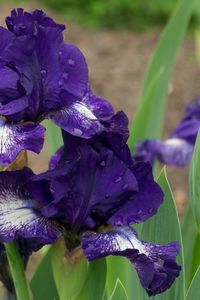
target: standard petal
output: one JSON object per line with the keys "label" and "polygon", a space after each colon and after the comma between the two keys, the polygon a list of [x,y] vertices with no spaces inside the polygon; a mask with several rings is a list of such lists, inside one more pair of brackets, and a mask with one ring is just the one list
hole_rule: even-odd
{"label": "standard petal", "polygon": [[4,28],[0,26],[0,37],[1,41],[0,46],[0,56],[3,52],[8,46],[12,41],[14,39],[14,35],[10,32]]}
{"label": "standard petal", "polygon": [[87,88],[88,80],[88,69],[86,61],[81,51],[75,46],[69,43],[63,42],[59,51],[59,56],[60,54],[59,61],[60,67],[62,71],[62,76],[59,81],[59,86],[63,91],[63,95],[62,97],[65,104],[68,100],[68,93],[78,98],[82,98]]}
{"label": "standard petal", "polygon": [[5,165],[10,164],[17,156],[22,150],[30,150],[37,153],[41,151],[43,145],[44,139],[44,132],[45,130],[43,126],[35,124],[36,123],[29,122],[22,124],[13,124],[15,125],[6,124],[4,120],[1,118],[0,129],[0,164]]}
{"label": "standard petal", "polygon": [[24,11],[23,8],[18,8],[11,11],[11,16],[6,17],[6,24],[9,30],[18,36],[23,35],[27,35],[36,34],[36,30],[38,26],[55,28],[56,27],[60,29],[61,31],[65,29],[65,26],[61,24],[57,24],[41,10],[34,10],[32,13]]}
{"label": "standard petal", "polygon": [[0,70],[0,75],[1,79],[0,84],[0,98],[1,104],[4,100],[5,101],[12,99],[15,99],[19,97],[20,97],[20,95],[18,89],[18,84],[19,78],[18,74],[9,68],[7,67],[1,67]]}
{"label": "standard petal", "polygon": [[81,240],[84,253],[88,260],[90,261],[110,255],[126,257],[135,267],[142,285],[150,296],[162,293],[172,285],[174,281],[179,275],[181,268],[176,262],[176,257],[179,251],[179,245],[175,242],[164,245],[156,245],[147,243],[138,239],[136,232],[130,227],[117,227],[101,233],[90,232],[83,235]]}
{"label": "standard petal", "polygon": [[140,163],[135,163],[131,168],[137,180],[138,184],[138,190],[128,199],[124,203],[111,217],[108,221],[108,223],[118,226],[123,226],[135,223],[143,222],[144,221],[156,214],[157,211],[163,201],[163,192],[159,186],[154,180],[152,172],[152,166],[148,163],[142,162]]}
{"label": "standard petal", "polygon": [[0,237],[1,241],[6,242],[10,242],[19,238],[32,238],[36,239],[40,242],[46,244],[54,242],[57,239],[61,232],[54,221],[49,220],[41,215],[40,211],[40,207],[35,200],[30,198],[30,196],[27,191],[23,186],[33,174],[29,169],[25,168],[25,169],[18,171],[6,171],[0,173]]}

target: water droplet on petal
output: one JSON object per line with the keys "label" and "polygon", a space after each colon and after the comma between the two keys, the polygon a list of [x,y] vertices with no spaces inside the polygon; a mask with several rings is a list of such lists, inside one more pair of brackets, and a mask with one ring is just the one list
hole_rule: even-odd
{"label": "water droplet on petal", "polygon": [[111,198],[110,197],[110,194],[106,194],[105,197],[107,199]]}
{"label": "water droplet on petal", "polygon": [[66,80],[68,80],[68,76],[69,78],[68,73],[64,73],[63,75],[63,79]]}
{"label": "water droplet on petal", "polygon": [[127,183],[123,185],[122,188],[124,190],[126,190],[128,188],[128,184]]}
{"label": "water droplet on petal", "polygon": [[42,68],[40,72],[42,77],[44,78],[46,76],[47,72],[47,70],[43,69]]}
{"label": "water droplet on petal", "polygon": [[121,181],[122,179],[122,177],[118,177],[115,179],[115,183],[117,183]]}
{"label": "water droplet on petal", "polygon": [[68,59],[68,64],[72,66],[75,66],[75,61],[71,59]]}
{"label": "water droplet on petal", "polygon": [[58,54],[61,55],[62,55],[62,51],[59,51]]}
{"label": "water droplet on petal", "polygon": [[100,166],[104,167],[105,165],[105,161],[101,161],[100,164]]}
{"label": "water droplet on petal", "polygon": [[153,208],[149,208],[148,212],[150,213],[148,214],[151,214],[155,211],[154,210]]}
{"label": "water droplet on petal", "polygon": [[62,80],[59,80],[58,82],[58,86],[61,87],[63,84]]}

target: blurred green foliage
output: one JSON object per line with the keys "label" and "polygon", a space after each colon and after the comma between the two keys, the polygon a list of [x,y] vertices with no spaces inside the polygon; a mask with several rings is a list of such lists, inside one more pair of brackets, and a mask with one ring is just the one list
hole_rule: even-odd
{"label": "blurred green foliage", "polygon": [[72,19],[81,23],[87,26],[98,27],[112,28],[131,29],[143,30],[147,28],[164,24],[173,10],[179,0],[170,0],[166,1],[160,0],[40,0],[45,4],[50,7],[66,15]]}

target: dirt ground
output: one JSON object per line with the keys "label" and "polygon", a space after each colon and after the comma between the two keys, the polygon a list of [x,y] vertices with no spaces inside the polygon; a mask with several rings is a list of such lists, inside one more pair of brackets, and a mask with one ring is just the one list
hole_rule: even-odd
{"label": "dirt ground", "polygon": [[[67,24],[66,39],[81,48],[88,62],[90,82],[95,93],[104,97],[111,101],[116,110],[124,110],[127,114],[130,121],[133,119],[135,112],[144,74],[151,54],[155,46],[159,36],[159,32],[152,31],[143,33],[131,32],[117,32],[108,30],[96,31],[73,24],[62,18],[54,12],[48,12],[58,21]],[[164,132],[164,136],[167,136],[182,116],[185,105],[189,100],[200,94],[200,69],[197,65],[195,58],[194,40],[190,37],[186,37],[180,50],[170,86],[171,91],[166,112],[166,118]],[[168,168],[169,176],[178,206],[180,214],[188,197],[187,184],[188,168],[180,169]],[[46,169],[49,157],[47,149],[45,147],[39,157],[33,153],[29,155],[30,166],[37,172],[43,171]],[[5,4],[7,5],[0,4],[0,23],[3,24],[4,18],[9,12],[13,5]],[[33,1],[29,1],[28,8],[42,8],[39,2]]]}

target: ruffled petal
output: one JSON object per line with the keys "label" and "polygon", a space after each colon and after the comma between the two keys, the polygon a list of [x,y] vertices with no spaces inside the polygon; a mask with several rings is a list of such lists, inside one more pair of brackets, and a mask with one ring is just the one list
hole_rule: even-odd
{"label": "ruffled petal", "polygon": [[25,168],[25,169],[18,171],[6,171],[0,173],[0,237],[1,241],[6,242],[10,242],[19,238],[34,238],[42,243],[46,244],[54,242],[58,237],[61,233],[59,229],[54,221],[49,220],[41,215],[40,211],[40,207],[36,201],[31,199],[26,189],[23,188],[23,186],[33,174],[29,169]]}
{"label": "ruffled petal", "polygon": [[126,164],[121,161],[114,155],[112,151],[103,148],[100,153],[96,152],[90,145],[85,144],[76,149],[69,144],[69,148],[74,152],[77,152],[77,157],[74,157],[74,161],[69,161],[65,156],[66,163],[61,165],[56,169],[45,173],[37,178],[40,179],[50,179],[51,183],[51,188],[55,201],[51,202],[43,211],[46,216],[57,217],[61,215],[65,216],[67,222],[74,228],[78,229],[85,226],[88,222],[88,218],[93,219],[96,224],[106,223],[109,218],[129,199],[134,192],[138,190],[138,185],[136,177]]}
{"label": "ruffled petal", "polygon": [[22,8],[18,8],[11,11],[11,16],[6,17],[6,24],[9,30],[15,34],[17,36],[25,35],[32,34],[30,35],[36,34],[37,26],[57,28],[62,31],[65,29],[65,26],[61,24],[56,23],[41,10],[34,10],[32,13],[24,11],[24,9]]}
{"label": "ruffled petal", "polygon": [[181,268],[176,262],[176,257],[179,251],[179,245],[175,242],[164,245],[156,245],[147,243],[138,239],[136,232],[130,227],[117,227],[101,233],[88,232],[82,236],[81,240],[84,253],[88,260],[90,261],[110,255],[126,257],[135,267],[142,285],[145,289],[149,296],[161,293],[168,289],[179,275]]}
{"label": "ruffled petal", "polygon": [[16,124],[14,125],[6,124],[4,120],[1,118],[0,129],[0,165],[6,165],[11,163],[17,156],[22,150],[30,150],[37,153],[41,151],[43,145],[44,139],[44,132],[45,130],[43,126],[35,124],[36,123],[29,122],[22,124]]}
{"label": "ruffled petal", "polygon": [[156,214],[157,211],[163,201],[163,192],[159,186],[154,180],[151,167],[149,163],[142,162],[140,163],[135,163],[131,168],[137,180],[138,184],[138,190],[126,201],[124,203],[111,217],[108,221],[108,223],[118,226],[123,226],[135,223],[143,222],[144,221]]}

